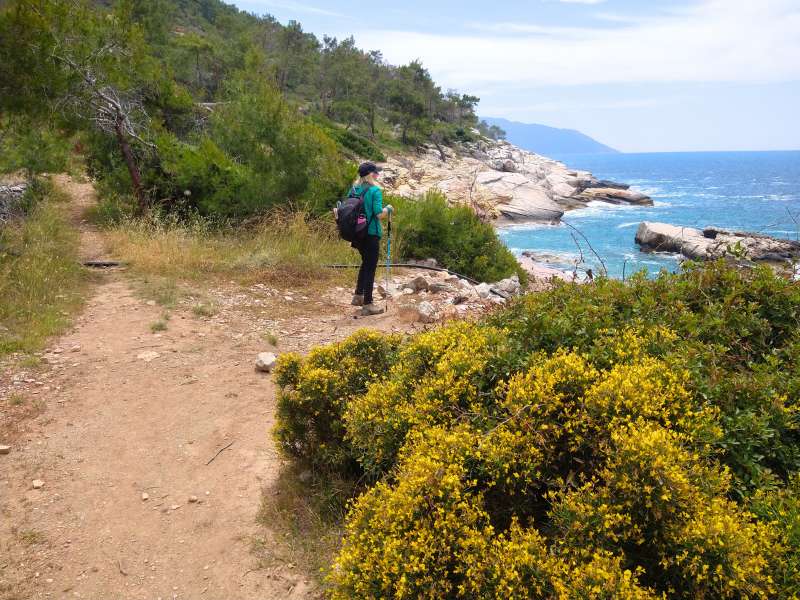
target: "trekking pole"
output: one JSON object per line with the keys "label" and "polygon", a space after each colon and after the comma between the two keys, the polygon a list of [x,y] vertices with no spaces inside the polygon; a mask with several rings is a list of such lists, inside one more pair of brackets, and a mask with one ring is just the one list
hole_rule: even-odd
{"label": "trekking pole", "polygon": [[388,314],[388,303],[390,296],[390,290],[389,286],[391,262],[391,232],[392,216],[389,212],[387,224],[387,249],[386,272],[386,284],[385,288],[386,294],[386,306],[385,310]]}

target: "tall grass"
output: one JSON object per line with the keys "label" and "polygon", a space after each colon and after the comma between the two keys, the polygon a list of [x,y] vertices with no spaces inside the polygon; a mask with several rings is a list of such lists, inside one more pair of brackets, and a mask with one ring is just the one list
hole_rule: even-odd
{"label": "tall grass", "polygon": [[336,276],[324,265],[339,262],[356,262],[357,256],[347,243],[339,239],[333,221],[312,217],[305,213],[277,209],[256,222],[238,226],[214,224],[202,219],[179,219],[168,216],[153,216],[145,218],[124,220],[107,230],[107,237],[112,253],[127,263],[134,274],[197,282],[215,276],[233,278],[244,281],[265,280],[287,285],[328,280]]}
{"label": "tall grass", "polygon": [[68,325],[70,314],[82,305],[87,278],[78,260],[79,235],[69,222],[62,205],[63,194],[47,184],[41,187],[39,200],[25,219],[0,228],[0,356],[14,352],[32,352],[40,348],[48,337],[59,333]]}

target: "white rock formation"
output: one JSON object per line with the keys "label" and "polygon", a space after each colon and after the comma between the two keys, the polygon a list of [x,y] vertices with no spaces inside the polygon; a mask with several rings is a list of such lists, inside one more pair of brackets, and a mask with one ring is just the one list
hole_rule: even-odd
{"label": "white rock formation", "polygon": [[635,240],[643,251],[666,252],[678,253],[693,260],[712,260],[726,256],[775,263],[786,263],[800,259],[800,243],[794,241],[746,232],[731,232],[715,228],[699,229],[672,225],[664,223],[642,222],[637,229]]}
{"label": "white rock formation", "polygon": [[384,170],[383,184],[388,192],[409,196],[421,195],[430,190],[437,189],[445,194],[450,202],[470,205],[480,216],[507,222],[527,221],[546,222],[557,222],[566,210],[582,207],[594,200],[614,203],[651,204],[651,200],[643,194],[629,190],[629,186],[598,180],[589,172],[572,170],[562,163],[521,149],[505,141],[496,142],[485,138],[477,142],[461,144],[445,150],[446,160],[442,161],[439,151],[433,147],[424,147],[417,154],[390,158],[383,166]]}

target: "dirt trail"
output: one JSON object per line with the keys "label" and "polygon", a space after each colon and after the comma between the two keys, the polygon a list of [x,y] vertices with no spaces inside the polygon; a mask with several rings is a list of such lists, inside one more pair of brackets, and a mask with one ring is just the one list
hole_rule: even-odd
{"label": "dirt trail", "polygon": [[106,253],[102,235],[98,228],[89,222],[86,217],[86,212],[96,204],[96,193],[92,185],[76,181],[71,177],[65,174],[53,175],[53,181],[57,187],[61,188],[70,197],[69,214],[74,224],[81,231],[79,258],[82,262],[108,259]]}
{"label": "dirt trail", "polygon": [[[136,296],[124,272],[107,272],[71,331],[50,346],[44,370],[33,375],[16,375],[15,392],[43,403],[41,412],[12,443],[12,452],[0,458],[0,599],[58,598],[119,599],[238,599],[309,598],[317,595],[306,575],[279,560],[280,540],[255,520],[263,489],[273,486],[283,465],[268,434],[273,424],[275,393],[270,376],[253,371],[255,354],[270,348],[263,340],[264,323],[283,333],[280,349],[306,350],[313,344],[343,337],[365,323],[351,318],[344,291],[330,299],[296,297],[289,312],[277,310],[277,303],[288,303],[284,296],[240,288],[214,291],[221,309],[213,318],[197,318],[186,305],[172,311],[167,331],[153,334],[149,326],[160,318],[164,310]],[[82,259],[105,258],[101,234],[81,220],[94,198],[91,186],[60,177],[58,183],[74,197],[73,214],[82,231]],[[250,549],[255,535],[275,547],[275,562],[261,569]],[[369,326],[387,330],[396,325],[390,316],[369,321]],[[44,481],[42,489],[32,488],[36,479]],[[209,459],[231,442],[209,465]]]}

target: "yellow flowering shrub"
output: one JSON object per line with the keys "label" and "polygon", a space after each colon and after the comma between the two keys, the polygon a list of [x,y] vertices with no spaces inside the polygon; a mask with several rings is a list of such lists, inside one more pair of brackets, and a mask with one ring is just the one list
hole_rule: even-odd
{"label": "yellow flowering shrub", "polygon": [[594,340],[589,352],[596,366],[606,368],[619,364],[639,360],[646,356],[653,357],[662,357],[675,347],[679,337],[674,330],[663,324],[649,324],[641,322],[634,325],[628,325],[621,329],[601,329]]}
{"label": "yellow flowering shrub", "polygon": [[327,581],[331,598],[539,598],[800,599],[800,341],[800,285],[783,280],[764,270],[737,272],[718,264],[648,280],[637,275],[626,283],[598,280],[591,286],[558,286],[550,292],[527,296],[477,323],[455,323],[404,339],[365,332],[304,357],[282,356],[276,379],[281,389],[276,437],[285,453],[358,482],[360,495],[351,501],[342,547]]}
{"label": "yellow flowering shrub", "polygon": [[305,359],[291,352],[280,356],[275,371],[276,381],[280,387],[277,406],[277,423],[273,433],[280,449],[288,455],[305,461],[317,469],[348,472],[357,468],[348,446],[344,441],[345,432],[342,414],[350,399],[364,393],[369,384],[385,374],[401,341],[400,336],[386,335],[362,329],[340,343],[314,349]]}
{"label": "yellow flowering shrub", "polygon": [[524,529],[514,516],[506,531],[497,533],[488,498],[492,480],[500,474],[494,469],[493,451],[503,442],[486,443],[496,432],[484,435],[464,426],[449,430],[433,426],[422,435],[411,434],[407,445],[401,453],[396,484],[379,482],[356,501],[351,510],[345,541],[329,578],[332,598],[483,598],[499,600],[537,598],[571,598],[652,599],[658,596],[638,584],[640,572],[624,568],[622,559],[607,552],[599,552],[585,560],[565,559],[551,553],[546,539],[534,528]]}
{"label": "yellow flowering shrub", "polygon": [[[596,431],[614,432],[633,422],[644,420],[659,424],[668,429],[686,434],[686,438],[707,445],[717,441],[723,435],[717,423],[719,410],[707,403],[699,403],[688,389],[690,378],[689,372],[663,360],[642,355],[631,362],[616,364],[602,374],[596,383],[584,396],[584,405],[591,428]],[[572,446],[576,449],[577,445],[573,440]]]}
{"label": "yellow flowering shrub", "polygon": [[504,375],[505,334],[500,330],[467,322],[458,322],[418,335],[402,347],[385,381],[372,387],[362,396],[353,399],[344,412],[348,438],[365,472],[377,476],[392,466],[407,435],[413,429],[464,420],[471,422],[485,420],[494,405],[492,391],[498,379]]}
{"label": "yellow flowering shrub", "polygon": [[685,596],[726,598],[755,597],[767,598],[775,591],[768,567],[775,551],[773,531],[726,499],[730,479],[727,471],[706,463],[702,457],[682,446],[686,436],[643,422],[612,434],[607,465],[589,482],[576,491],[553,494],[554,504],[551,515],[561,534],[558,546],[568,556],[585,556],[598,548],[625,552],[629,562],[644,569],[648,578],[658,583],[658,587],[672,595],[679,593]]}
{"label": "yellow flowering shrub", "polygon": [[476,439],[466,427],[451,431],[431,427],[401,459],[397,485],[379,482],[353,504],[348,520],[346,536],[330,576],[333,599],[370,598],[438,598],[457,597],[461,587],[471,574],[481,570],[494,532],[489,516],[482,507],[482,494],[473,488],[464,459],[474,451]]}
{"label": "yellow flowering shrub", "polygon": [[797,600],[800,596],[800,474],[794,474],[785,486],[769,489],[758,490],[753,496],[750,509],[762,522],[770,524],[779,537],[779,542],[783,550],[783,559],[775,563],[772,577],[780,591],[779,597]]}
{"label": "yellow flowering shrub", "polygon": [[652,590],[641,585],[639,579],[644,572],[640,569],[632,570],[625,568],[623,559],[608,552],[599,551],[594,554],[589,562],[569,565],[561,570],[554,582],[554,597],[560,600],[654,600],[661,597]]}

